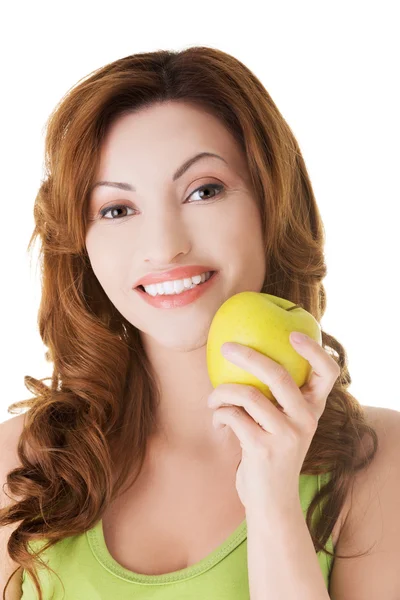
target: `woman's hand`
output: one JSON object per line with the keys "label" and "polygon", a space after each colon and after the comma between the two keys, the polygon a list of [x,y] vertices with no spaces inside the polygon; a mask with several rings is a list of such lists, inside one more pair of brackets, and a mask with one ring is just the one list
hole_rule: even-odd
{"label": "woman's hand", "polygon": [[[208,405],[214,409],[213,422],[216,428],[229,426],[240,441],[242,457],[237,470],[236,486],[240,500],[246,509],[265,511],[270,505],[294,507],[299,501],[299,477],[304,460],[317,428],[319,420],[324,411],[327,398],[340,372],[340,368],[331,356],[314,340],[306,336],[305,340],[299,343],[289,338],[297,352],[309,362],[313,370],[310,381],[301,388],[297,386],[290,374],[278,363],[250,347],[236,343],[223,344],[221,351],[227,359],[255,376],[269,387],[281,408],[276,406],[261,392],[253,386],[240,384],[222,384],[216,387],[208,398]],[[231,347],[233,352],[225,352],[225,347]]]}

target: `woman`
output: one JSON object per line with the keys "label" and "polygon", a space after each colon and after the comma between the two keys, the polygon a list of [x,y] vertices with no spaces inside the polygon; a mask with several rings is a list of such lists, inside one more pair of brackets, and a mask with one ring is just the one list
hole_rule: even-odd
{"label": "woman", "polygon": [[[304,598],[367,597],[373,580],[382,592],[394,588],[395,553],[385,555],[385,579],[379,574],[382,558],[370,552],[380,512],[373,503],[364,501],[375,472],[386,472],[398,442],[399,413],[382,409],[367,410],[346,390],[351,382],[343,346],[331,335],[322,331],[323,347],[310,340],[292,345],[313,366],[313,379],[300,390],[276,362],[244,346],[228,358],[271,386],[281,410],[249,386],[212,387],[207,373],[206,342],[211,320],[223,301],[244,290],[269,293],[299,303],[320,322],[326,307],[323,225],[301,153],[292,132],[262,84],[240,61],[216,49],[195,46],[180,52],[163,51],[127,56],[96,71],[70,91],[49,119],[46,141],[46,175],[35,202],[35,228],[30,244],[38,235],[42,243],[43,274],[39,329],[54,368],[50,387],[31,377],[25,383],[36,397],[16,405],[31,407],[14,426],[14,441],[21,440],[19,469],[7,467],[7,485],[17,501],[2,512],[0,525],[14,526],[7,552],[15,567],[23,568],[22,599],[41,598],[150,598]],[[373,510],[370,521],[353,530],[363,507]],[[399,493],[399,485],[391,476],[383,498]],[[387,531],[378,548],[394,548],[394,540]],[[392,425],[383,445],[380,433],[389,421]],[[351,493],[356,494],[357,508],[350,507]]]}

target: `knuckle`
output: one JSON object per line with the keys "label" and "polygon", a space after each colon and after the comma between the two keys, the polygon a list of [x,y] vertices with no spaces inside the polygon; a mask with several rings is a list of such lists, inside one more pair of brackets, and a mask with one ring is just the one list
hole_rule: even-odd
{"label": "knuckle", "polygon": [[286,443],[289,448],[296,448],[298,445],[299,440],[299,436],[297,432],[293,429],[290,428],[288,433],[285,439],[286,439]]}
{"label": "knuckle", "polygon": [[273,451],[271,449],[270,444],[267,444],[265,440],[262,438],[256,438],[258,439],[254,440],[253,447],[253,451],[257,456],[262,458],[263,459],[269,459],[273,456]]}
{"label": "knuckle", "polygon": [[275,385],[284,386],[291,382],[291,377],[289,373],[285,368],[280,365],[278,365],[274,368],[273,379]]}
{"label": "knuckle", "polygon": [[330,363],[330,369],[333,375],[337,376],[340,375],[341,371],[341,368],[337,361],[332,357],[330,355],[329,359]]}
{"label": "knuckle", "polygon": [[308,413],[305,419],[304,423],[304,427],[307,432],[315,432],[318,426],[319,419],[318,419],[316,415],[312,413]]}
{"label": "knuckle", "polygon": [[234,407],[229,407],[228,412],[229,410],[230,415],[234,418],[239,417],[242,413],[241,414],[241,410],[239,407],[233,406]]}
{"label": "knuckle", "polygon": [[246,345],[244,352],[244,357],[249,360],[251,360],[254,355],[254,352],[252,348],[247,346]]}
{"label": "knuckle", "polygon": [[252,403],[256,404],[260,403],[260,392],[257,388],[253,386],[248,386],[246,396]]}
{"label": "knuckle", "polygon": [[250,447],[252,452],[256,456],[262,457],[263,459],[271,457],[274,451],[275,451],[270,442],[265,435],[263,431],[257,429],[257,433],[252,437]]}

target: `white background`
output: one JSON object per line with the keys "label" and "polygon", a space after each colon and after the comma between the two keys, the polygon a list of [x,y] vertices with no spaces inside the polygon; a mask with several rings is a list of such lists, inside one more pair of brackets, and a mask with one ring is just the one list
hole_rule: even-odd
{"label": "white background", "polygon": [[44,123],[66,91],[93,70],[119,58],[139,52],[203,45],[221,49],[245,63],[261,80],[292,129],[303,153],[325,226],[328,274],[325,280],[328,303],[321,327],[342,342],[348,354],[352,384],[349,391],[364,405],[380,406],[400,410],[399,371],[399,225],[396,217],[400,216],[399,187],[399,50],[398,19],[394,18],[398,2],[283,2],[172,2],[164,2],[89,2],[9,2],[2,13],[1,62],[1,198],[2,216],[0,246],[2,259],[1,290],[2,337],[0,422],[12,417],[6,410],[12,402],[32,396],[23,383],[25,374],[38,378],[51,376],[51,365],[44,360],[45,348],[38,333],[36,320],[40,298],[39,273],[34,250],[32,264],[26,250],[33,227],[33,205],[43,172]]}

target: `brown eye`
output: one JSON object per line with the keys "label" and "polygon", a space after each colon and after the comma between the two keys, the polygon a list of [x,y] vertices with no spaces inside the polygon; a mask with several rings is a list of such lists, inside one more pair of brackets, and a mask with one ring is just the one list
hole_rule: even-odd
{"label": "brown eye", "polygon": [[[118,205],[113,205],[101,210],[100,212],[101,218],[106,218],[105,216],[107,213],[114,210],[126,209],[134,210],[127,206],[128,205],[116,204]],[[112,217],[113,218],[107,218],[109,220],[119,220]],[[122,219],[123,218],[128,215],[122,215]]]}
{"label": "brown eye", "polygon": [[[212,200],[213,199],[217,196],[224,190],[224,185],[220,184],[209,183],[202,186],[201,186],[192,192],[189,197],[196,193],[205,191],[207,197],[210,193],[211,194],[211,198],[205,197],[207,198],[200,198],[200,200],[204,200],[206,201],[210,199]],[[216,191],[218,192],[216,193],[212,193]]]}

